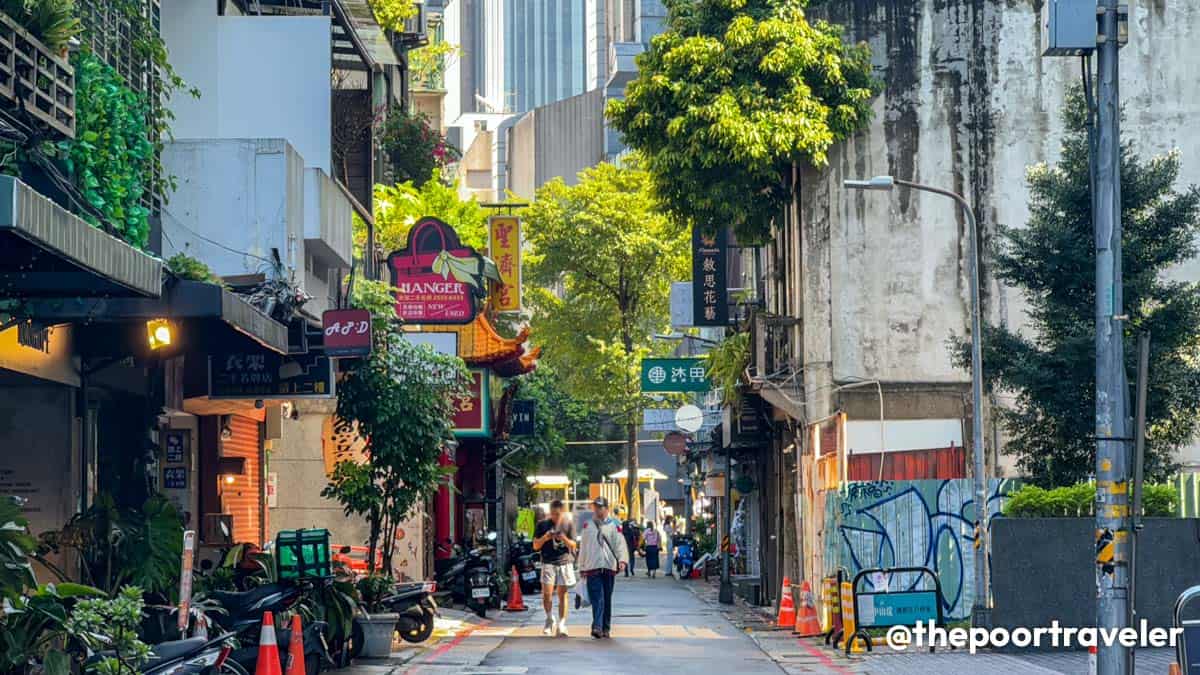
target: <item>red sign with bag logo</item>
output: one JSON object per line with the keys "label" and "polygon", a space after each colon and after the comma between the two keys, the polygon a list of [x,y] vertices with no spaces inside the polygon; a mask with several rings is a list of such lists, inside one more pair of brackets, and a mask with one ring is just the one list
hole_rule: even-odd
{"label": "red sign with bag logo", "polygon": [[426,324],[467,324],[475,319],[477,308],[477,300],[486,296],[486,287],[483,277],[484,258],[474,250],[462,244],[453,228],[436,218],[423,218],[411,229],[405,249],[389,254],[388,261],[392,283],[396,290],[396,314],[403,321]]}
{"label": "red sign with bag logo", "polygon": [[370,355],[372,344],[371,315],[367,309],[339,309],[337,310],[326,310],[322,315],[322,322],[326,355],[330,357],[358,357]]}

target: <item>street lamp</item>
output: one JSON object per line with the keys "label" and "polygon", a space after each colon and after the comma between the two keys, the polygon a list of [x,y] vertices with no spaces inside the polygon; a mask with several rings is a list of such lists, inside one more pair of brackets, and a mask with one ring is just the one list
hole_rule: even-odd
{"label": "street lamp", "polygon": [[886,175],[864,180],[845,180],[842,185],[848,189],[889,191],[899,186],[941,195],[953,199],[966,215],[969,224],[970,242],[969,274],[972,330],[971,338],[972,392],[973,409],[972,432],[975,501],[978,521],[978,543],[974,563],[974,578],[976,590],[972,615],[977,625],[989,625],[990,617],[985,618],[987,603],[985,576],[987,549],[987,539],[986,535],[987,515],[986,480],[983,455],[981,321],[979,277],[979,252],[976,220],[971,206],[963,196],[951,191],[899,179]]}

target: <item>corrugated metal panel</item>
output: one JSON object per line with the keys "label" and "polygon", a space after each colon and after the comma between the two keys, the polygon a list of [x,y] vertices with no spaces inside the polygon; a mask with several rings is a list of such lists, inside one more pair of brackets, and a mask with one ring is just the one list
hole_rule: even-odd
{"label": "corrugated metal panel", "polygon": [[[882,480],[956,479],[966,477],[965,466],[966,456],[963,446],[943,448],[907,451],[885,452],[885,462],[882,474]],[[851,454],[848,469],[848,479],[852,481],[876,481],[881,479],[879,459],[880,453]]]}
{"label": "corrugated metal panel", "polygon": [[244,474],[235,476],[232,483],[226,483],[222,477],[220,485],[223,512],[233,515],[234,542],[250,542],[262,545],[263,507],[261,446],[260,423],[253,419],[233,414],[230,418],[231,438],[221,440],[221,456],[246,458]]}

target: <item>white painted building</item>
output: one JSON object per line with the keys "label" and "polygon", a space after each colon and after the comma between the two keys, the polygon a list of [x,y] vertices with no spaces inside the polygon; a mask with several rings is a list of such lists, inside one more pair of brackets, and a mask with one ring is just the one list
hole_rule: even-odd
{"label": "white painted building", "polygon": [[313,297],[302,309],[315,318],[335,300],[340,279],[351,265],[353,203],[347,191],[332,178],[332,21],[330,16],[218,16],[216,4],[179,0],[165,0],[162,9],[162,30],[175,69],[191,85],[200,89],[200,97],[176,96],[171,103],[175,115],[174,138],[163,150],[163,165],[179,182],[163,212],[164,258],[182,251],[208,264],[217,275],[274,274],[271,262],[278,254],[285,276]]}

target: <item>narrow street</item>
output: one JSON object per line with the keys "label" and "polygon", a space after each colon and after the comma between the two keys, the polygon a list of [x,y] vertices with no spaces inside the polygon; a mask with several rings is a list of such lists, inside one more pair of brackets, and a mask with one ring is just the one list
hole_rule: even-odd
{"label": "narrow street", "polygon": [[496,621],[453,639],[411,662],[404,673],[468,672],[549,674],[569,672],[576,675],[587,673],[700,672],[784,673],[751,639],[723,616],[720,610],[699,597],[685,585],[672,579],[619,578],[614,596],[613,639],[597,641],[589,636],[590,608],[572,611],[568,622],[570,637],[549,638],[542,635],[544,616],[538,596],[527,596],[528,612],[496,615]]}

